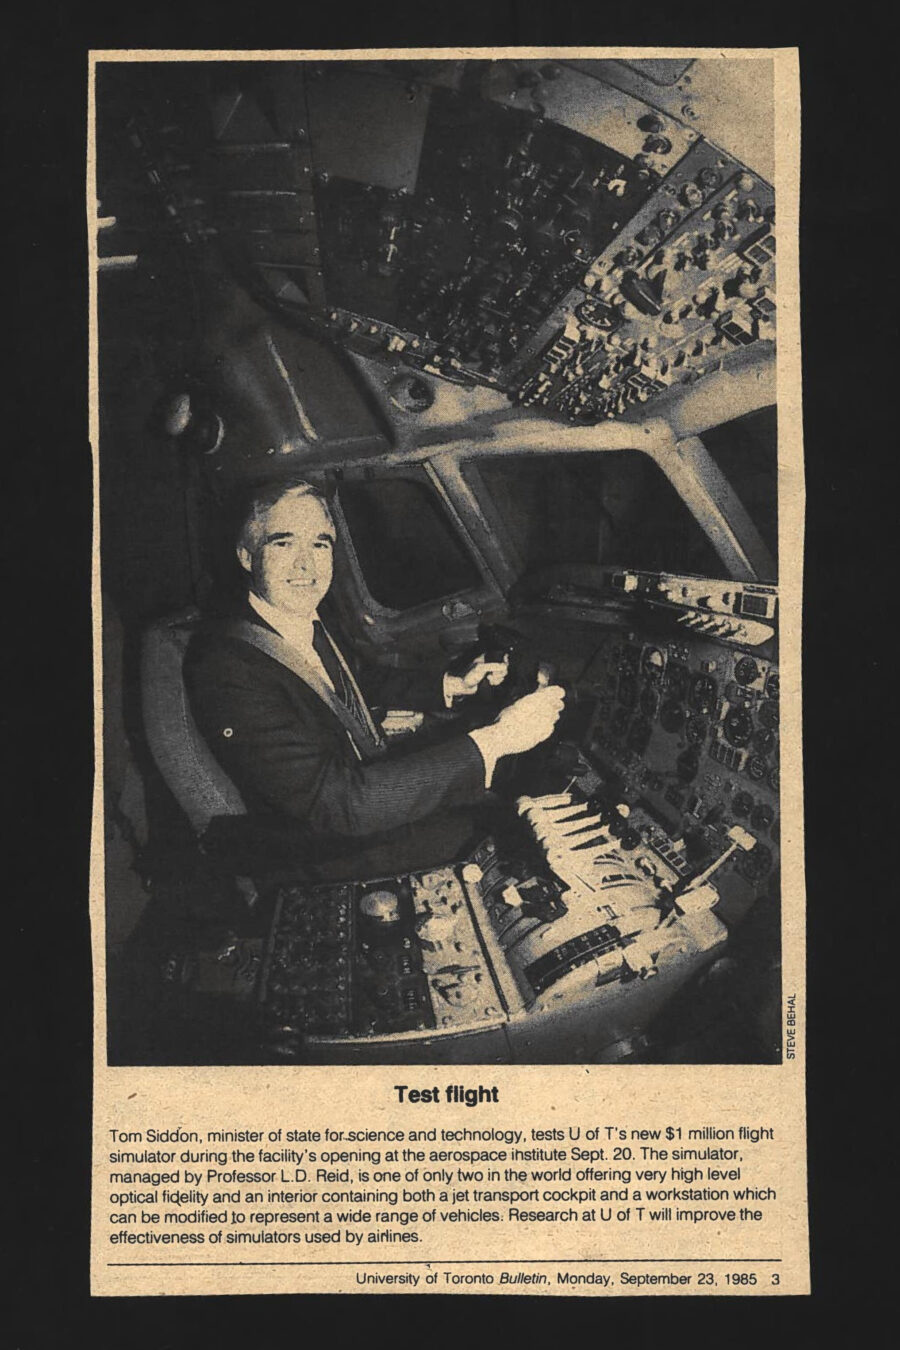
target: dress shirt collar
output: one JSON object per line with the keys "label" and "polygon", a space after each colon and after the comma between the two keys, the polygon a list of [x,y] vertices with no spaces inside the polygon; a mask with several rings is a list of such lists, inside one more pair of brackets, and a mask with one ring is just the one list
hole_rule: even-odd
{"label": "dress shirt collar", "polygon": [[318,615],[310,619],[295,616],[283,610],[277,608],[250,591],[248,595],[249,602],[254,611],[289,644],[306,653],[313,651],[314,624]]}

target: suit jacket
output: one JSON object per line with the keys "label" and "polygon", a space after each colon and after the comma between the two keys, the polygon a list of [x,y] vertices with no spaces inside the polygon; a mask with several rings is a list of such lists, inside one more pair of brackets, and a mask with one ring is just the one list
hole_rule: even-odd
{"label": "suit jacket", "polygon": [[[455,734],[439,744],[416,745],[416,737],[360,761],[340,720],[307,683],[271,656],[228,632],[226,624],[214,623],[194,635],[186,655],[184,673],[194,719],[213,752],[242,795],[250,812],[278,825],[283,840],[295,839],[322,879],[376,876],[438,865],[455,857],[476,829],[473,808],[486,799],[482,755],[467,734]],[[410,707],[444,707],[438,679],[399,673],[392,692],[390,675],[381,675],[377,697]],[[240,616],[266,627],[264,621],[248,606]]]}

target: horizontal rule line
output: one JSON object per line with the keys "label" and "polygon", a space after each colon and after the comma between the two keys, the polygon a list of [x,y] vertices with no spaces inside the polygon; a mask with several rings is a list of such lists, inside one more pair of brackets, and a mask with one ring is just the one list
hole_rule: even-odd
{"label": "horizontal rule line", "polygon": [[687,1263],[702,1264],[781,1263],[781,1258],[631,1258],[616,1258],[529,1259],[521,1258],[474,1260],[455,1260],[383,1261],[376,1260],[342,1261],[230,1261],[204,1262],[107,1262],[107,1267],[249,1266],[376,1266],[391,1265],[414,1266],[442,1266],[468,1264],[486,1265],[535,1264],[569,1265],[574,1264],[646,1264],[650,1263],[681,1264]]}

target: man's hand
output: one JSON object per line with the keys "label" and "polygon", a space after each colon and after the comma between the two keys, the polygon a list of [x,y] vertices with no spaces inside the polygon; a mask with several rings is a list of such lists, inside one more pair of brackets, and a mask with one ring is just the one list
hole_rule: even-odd
{"label": "man's hand", "polygon": [[491,729],[495,731],[500,748],[499,755],[522,753],[531,749],[544,741],[552,734],[564,706],[566,692],[558,685],[547,685],[538,688],[504,708],[495,720]]}
{"label": "man's hand", "polygon": [[449,705],[455,698],[468,697],[476,693],[481,684],[485,680],[494,687],[502,683],[508,674],[509,664],[508,654],[504,656],[502,661],[488,661],[483,653],[478,655],[466,671],[460,675],[445,674],[444,679],[444,690],[445,700]]}
{"label": "man's hand", "polygon": [[492,724],[469,732],[485,760],[486,786],[490,786],[497,760],[505,755],[523,753],[539,745],[552,734],[564,706],[565,692],[558,684],[540,687],[504,708]]}

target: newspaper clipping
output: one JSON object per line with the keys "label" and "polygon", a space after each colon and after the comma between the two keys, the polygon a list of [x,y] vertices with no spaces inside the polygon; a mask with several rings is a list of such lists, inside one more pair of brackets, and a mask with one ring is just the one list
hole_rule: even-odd
{"label": "newspaper clipping", "polygon": [[515,49],[320,51],[93,51],[88,67],[96,743],[92,892],[95,1023],[92,1292],[98,1296],[287,1293],[792,1295],[809,1293],[804,1072],[804,910],[800,656],[803,513],[798,268],[800,89],[795,49]]}

